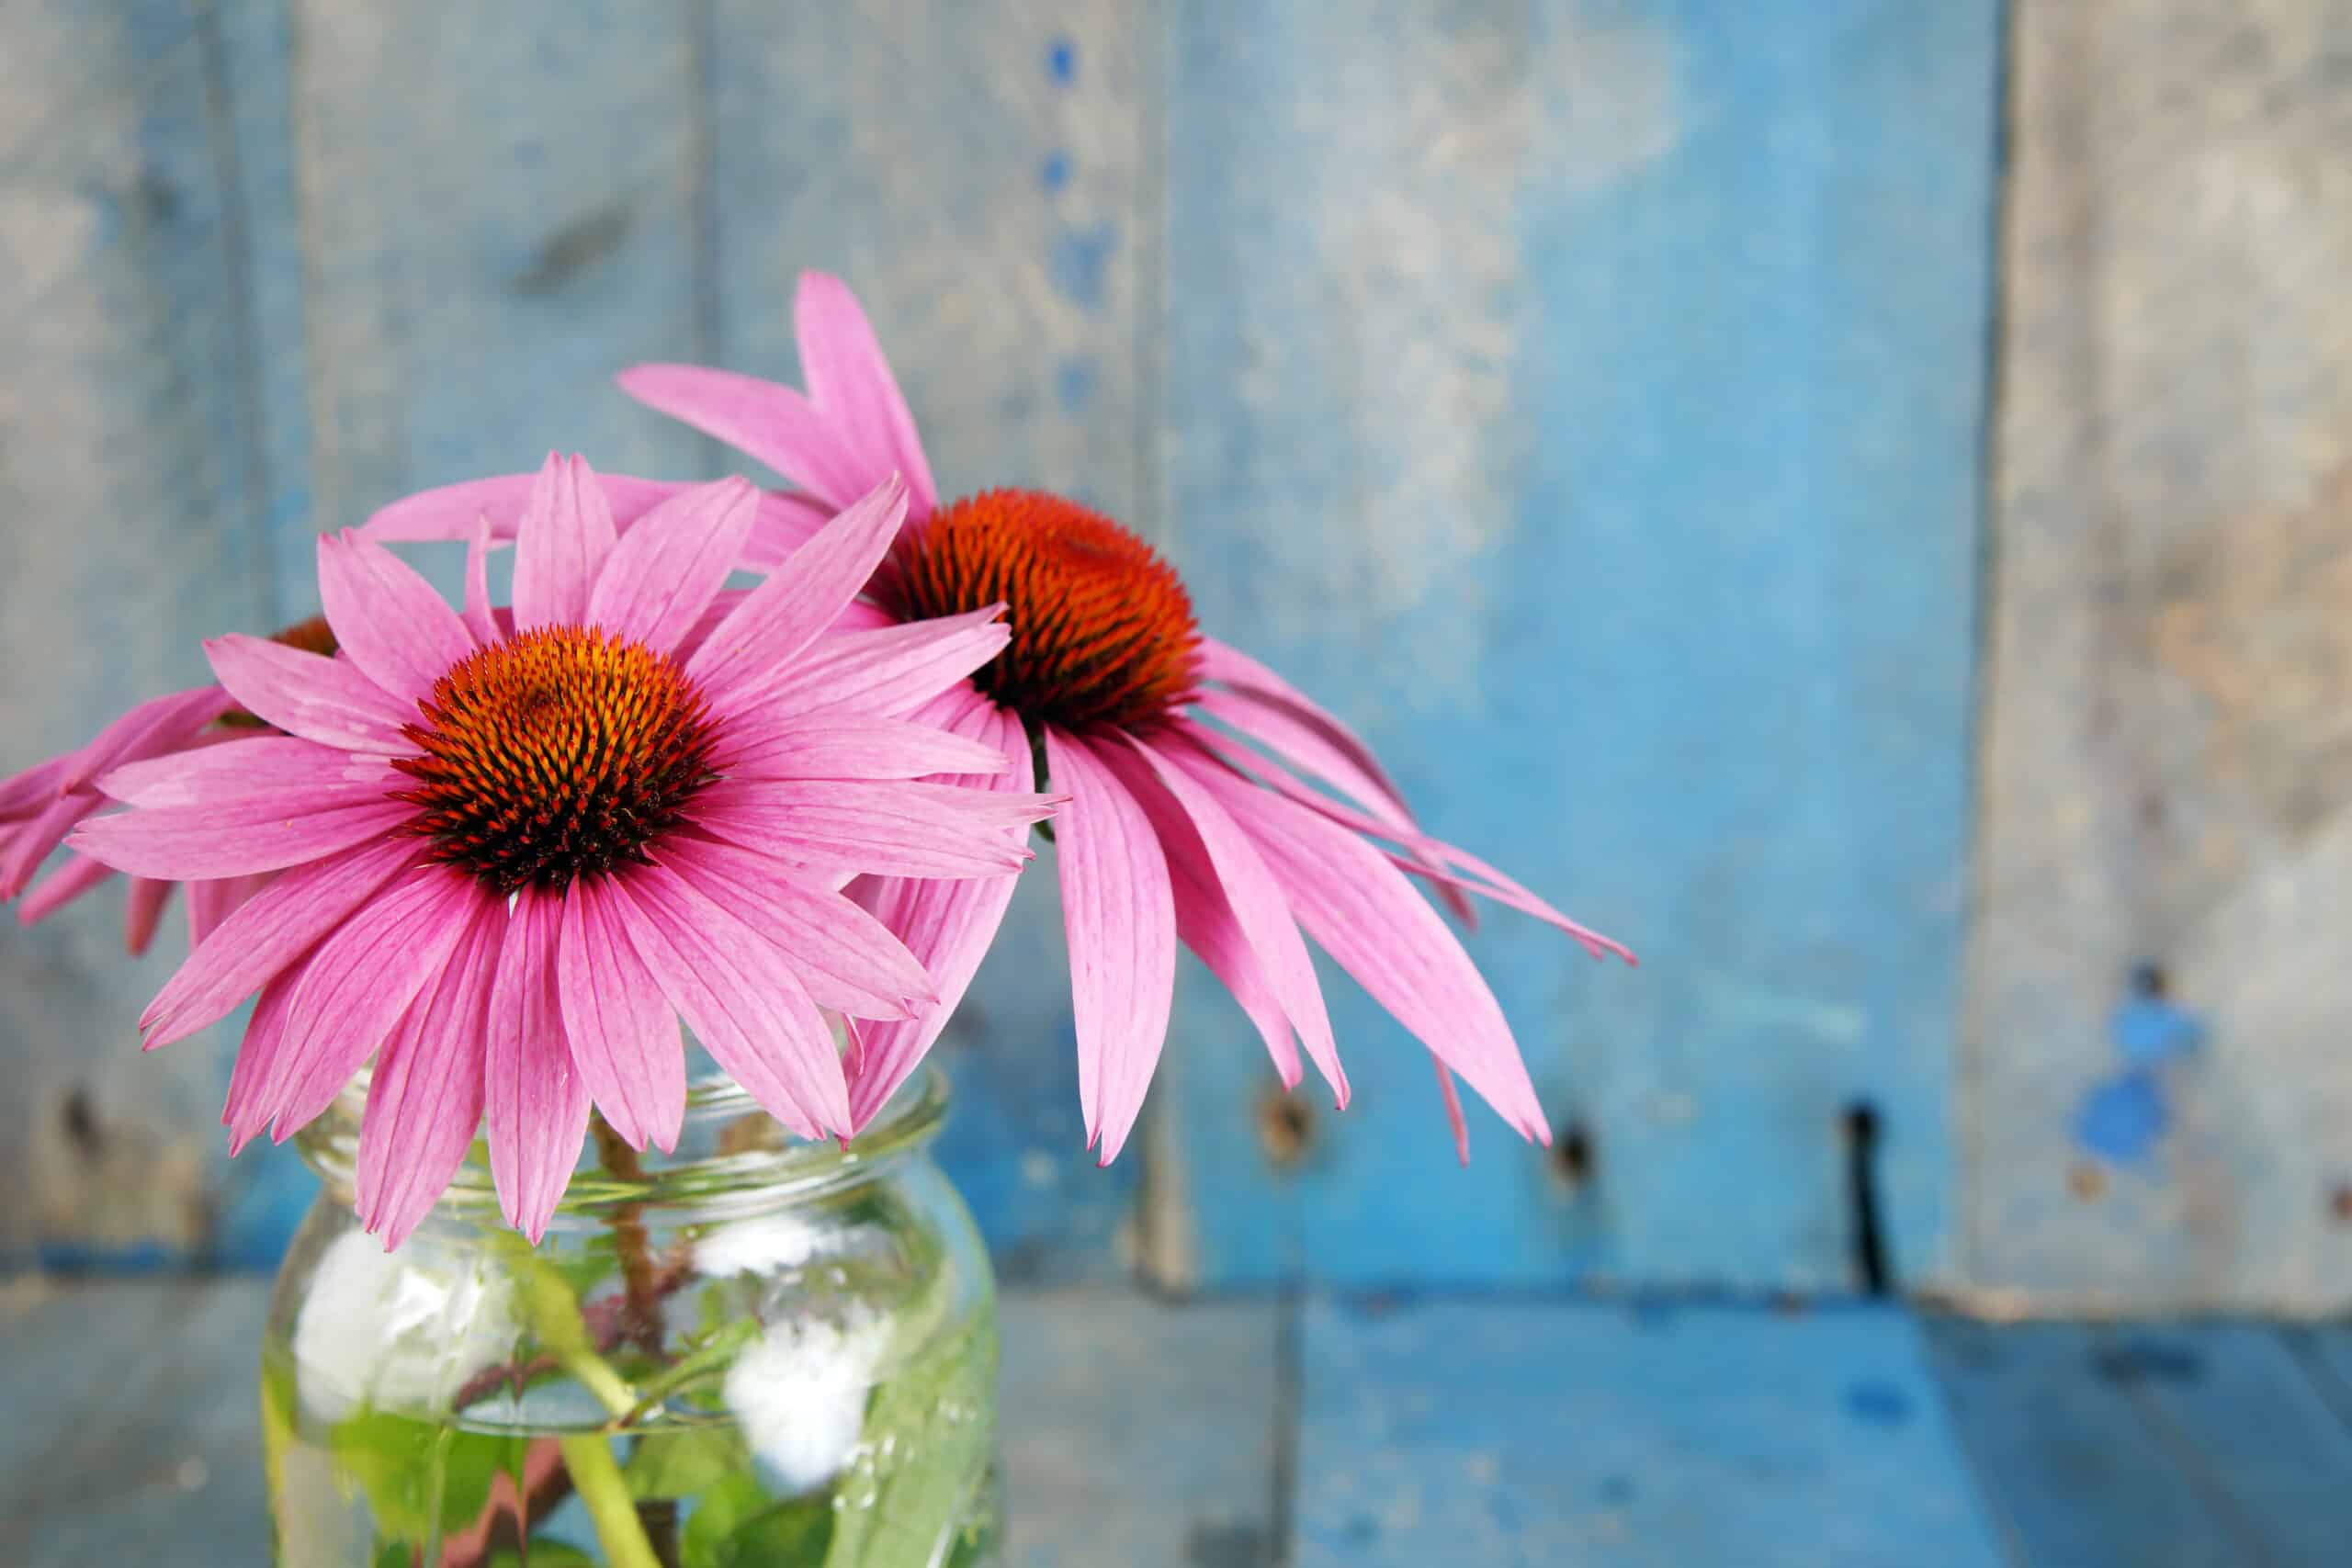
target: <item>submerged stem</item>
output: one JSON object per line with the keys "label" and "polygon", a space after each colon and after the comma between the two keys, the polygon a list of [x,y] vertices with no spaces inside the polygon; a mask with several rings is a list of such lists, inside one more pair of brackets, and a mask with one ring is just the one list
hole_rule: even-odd
{"label": "submerged stem", "polygon": [[663,1568],[647,1534],[620,1469],[602,1434],[589,1433],[561,1438],[560,1447],[576,1492],[588,1510],[611,1568]]}
{"label": "submerged stem", "polygon": [[[616,1205],[610,1219],[616,1254],[623,1278],[629,1337],[647,1350],[659,1349],[659,1288],[648,1232],[641,1219],[641,1205],[632,1201]],[[598,1113],[592,1112],[590,1126],[603,1168],[616,1179],[640,1187],[647,1179],[637,1151]]]}

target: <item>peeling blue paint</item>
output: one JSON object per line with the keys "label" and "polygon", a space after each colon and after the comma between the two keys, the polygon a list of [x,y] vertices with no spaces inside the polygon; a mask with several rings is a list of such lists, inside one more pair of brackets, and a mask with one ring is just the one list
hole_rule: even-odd
{"label": "peeling blue paint", "polygon": [[1041,184],[1047,192],[1058,192],[1067,186],[1070,178],[1072,164],[1068,152],[1057,149],[1048,153],[1043,161],[1039,175]]}
{"label": "peeling blue paint", "polygon": [[1046,62],[1049,73],[1057,85],[1068,86],[1074,83],[1076,73],[1076,51],[1074,42],[1067,37],[1057,37],[1053,39],[1048,51]]}
{"label": "peeling blue paint", "polygon": [[2203,1042],[2208,1029],[2205,1021],[2199,1015],[2154,996],[2138,996],[2119,1006],[2109,1016],[2109,1036],[2131,1063],[2151,1065],[2193,1053]]}
{"label": "peeling blue paint", "polygon": [[1065,411],[1075,412],[1090,400],[1097,380],[1096,369],[1092,360],[1082,357],[1072,357],[1062,360],[1056,369],[1056,390],[1060,405]]}
{"label": "peeling blue paint", "polygon": [[1104,301],[1106,266],[1118,243],[1116,226],[1106,220],[1084,229],[1066,231],[1055,240],[1048,259],[1048,273],[1056,288],[1071,300],[1090,310],[1100,308]]}
{"label": "peeling blue paint", "polygon": [[2161,1081],[2153,1068],[2139,1066],[2095,1085],[2084,1099],[2075,1119],[2075,1139],[2085,1151],[2118,1164],[2132,1164],[2145,1158],[2169,1124],[2169,1111]]}
{"label": "peeling blue paint", "polygon": [[1845,1392],[1844,1405],[1849,1415],[1860,1422],[1881,1427],[1896,1427],[1909,1421],[1914,1405],[1909,1395],[1897,1386],[1882,1381],[1866,1381],[1852,1384]]}

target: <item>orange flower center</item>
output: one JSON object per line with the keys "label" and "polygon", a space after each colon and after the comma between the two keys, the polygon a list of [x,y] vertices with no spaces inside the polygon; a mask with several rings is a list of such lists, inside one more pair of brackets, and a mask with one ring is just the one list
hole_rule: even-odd
{"label": "orange flower center", "polygon": [[714,737],[700,694],[670,658],[593,626],[530,630],[469,656],[451,669],[419,705],[425,721],[403,729],[423,754],[393,762],[417,783],[392,796],[419,808],[405,830],[433,840],[432,858],[470,872],[501,895],[531,886],[553,889],[646,860],[645,847],[676,824],[687,802],[717,776],[709,762]]}
{"label": "orange flower center", "polygon": [[1189,596],[1172,569],[1136,535],[1102,514],[1057,496],[1034,491],[995,490],[957,501],[903,536],[895,558],[896,572],[885,594],[894,611],[909,620],[964,613],[1006,603],[1012,636],[1006,651],[973,677],[982,693],[1026,720],[1075,731],[1099,728],[1136,728],[1156,721],[1190,698],[1196,686],[1199,635]]}
{"label": "orange flower center", "polygon": [[[322,656],[333,656],[337,650],[337,642],[324,616],[321,615],[290,626],[273,635],[269,641]],[[231,706],[216,722],[224,728],[267,729],[273,728],[242,707]]]}

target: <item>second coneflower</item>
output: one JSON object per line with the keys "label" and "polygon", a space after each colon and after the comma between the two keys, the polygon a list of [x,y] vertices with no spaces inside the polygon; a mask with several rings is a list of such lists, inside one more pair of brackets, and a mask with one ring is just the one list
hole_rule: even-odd
{"label": "second coneflower", "polygon": [[910,781],[1002,768],[999,752],[899,716],[962,680],[1004,645],[992,606],[953,621],[821,638],[891,547],[904,509],[903,490],[888,478],[843,510],[748,594],[720,600],[757,513],[756,491],[739,479],[683,491],[619,533],[605,491],[582,462],[548,460],[518,517],[512,611],[487,605],[479,547],[463,615],[378,543],[353,536],[321,538],[319,582],[339,657],[232,636],[206,649],[228,697],[279,733],[127,764],[96,781],[130,810],[85,820],[71,843],[93,860],[149,878],[275,877],[198,947],[142,1017],[150,1048],[186,1037],[258,992],[223,1118],[239,1145],[272,1124],[281,1138],[322,1112],[372,1055],[356,1179],[361,1217],[393,1246],[432,1207],[486,1117],[492,1172],[509,1221],[537,1240],[577,1160],[592,1102],[631,1145],[675,1143],[686,1098],[679,1022],[775,1117],[807,1137],[846,1134],[854,1123],[842,1066],[820,1008],[864,1020],[899,1021],[932,1004],[935,987],[907,947],[838,890],[853,875],[1003,879],[1027,858],[1012,834],[1046,814],[1044,796]]}
{"label": "second coneflower", "polygon": [[[808,392],[729,373],[684,366],[641,366],[620,378],[629,393],[787,475],[815,502],[841,505],[895,470],[910,483],[908,525],[869,588],[876,604],[907,621],[1007,604],[1011,644],[973,679],[979,703],[928,716],[973,738],[998,741],[1023,788],[1033,746],[1042,751],[1052,788],[1070,797],[1055,820],[1086,1128],[1105,1163],[1116,1155],[1136,1119],[1168,1029],[1177,942],[1189,946],[1233,993],[1259,1030],[1286,1086],[1299,1080],[1301,1046],[1345,1105],[1348,1088],[1302,928],[1431,1051],[1459,1148],[1465,1135],[1450,1074],[1458,1073],[1523,1136],[1548,1142],[1546,1123],[1501,1009],[1459,943],[1405,874],[1504,903],[1557,925],[1597,955],[1625,949],[1579,926],[1487,864],[1421,833],[1378,761],[1336,719],[1256,660],[1199,633],[1189,597],[1170,566],[1119,524],[1065,498],[1032,490],[989,490],[940,507],[912,418],[860,306],[836,278],[803,276],[795,315]],[[1007,904],[1004,886],[886,877],[860,895],[926,961],[951,1007],[977,968]],[[936,1038],[946,1007],[872,1032],[851,1092],[856,1116],[871,1117]]]}

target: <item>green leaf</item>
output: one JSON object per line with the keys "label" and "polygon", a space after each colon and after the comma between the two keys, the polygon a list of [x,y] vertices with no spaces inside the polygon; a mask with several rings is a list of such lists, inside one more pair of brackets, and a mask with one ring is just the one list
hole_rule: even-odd
{"label": "green leaf", "polygon": [[387,1413],[368,1411],[334,1425],[330,1441],[338,1466],[364,1487],[379,1534],[421,1543],[436,1531],[458,1531],[471,1525],[487,1506],[493,1478],[501,1470],[519,1476],[526,1443],[521,1436],[468,1432]]}
{"label": "green leaf", "polygon": [[835,1518],[828,1493],[779,1503],[771,1498],[753,1475],[741,1472],[709,1490],[695,1505],[680,1534],[680,1568],[816,1568],[825,1562]]}
{"label": "green leaf", "polygon": [[[984,1310],[965,1330],[931,1344],[924,1355],[876,1389],[869,1405],[859,1459],[834,1484],[851,1502],[837,1513],[826,1568],[897,1568],[900,1563],[931,1562],[941,1541],[958,1522],[989,1461],[993,1440],[992,1422],[977,1416],[992,1404],[993,1367],[984,1349],[994,1325]],[[951,1422],[941,1417],[952,1403],[974,1413],[973,1418]],[[889,1457],[870,1473],[877,1454]]]}
{"label": "green leaf", "polygon": [[752,1461],[740,1431],[731,1427],[714,1427],[642,1434],[624,1472],[630,1496],[638,1500],[689,1497],[715,1489],[731,1478],[750,1473]]}
{"label": "green leaf", "polygon": [[[594,1558],[574,1547],[561,1542],[534,1541],[528,1549],[527,1568],[599,1568]],[[500,1549],[486,1561],[486,1568],[526,1568],[526,1559],[514,1549]],[[413,1568],[408,1560],[404,1559],[401,1568]]]}

